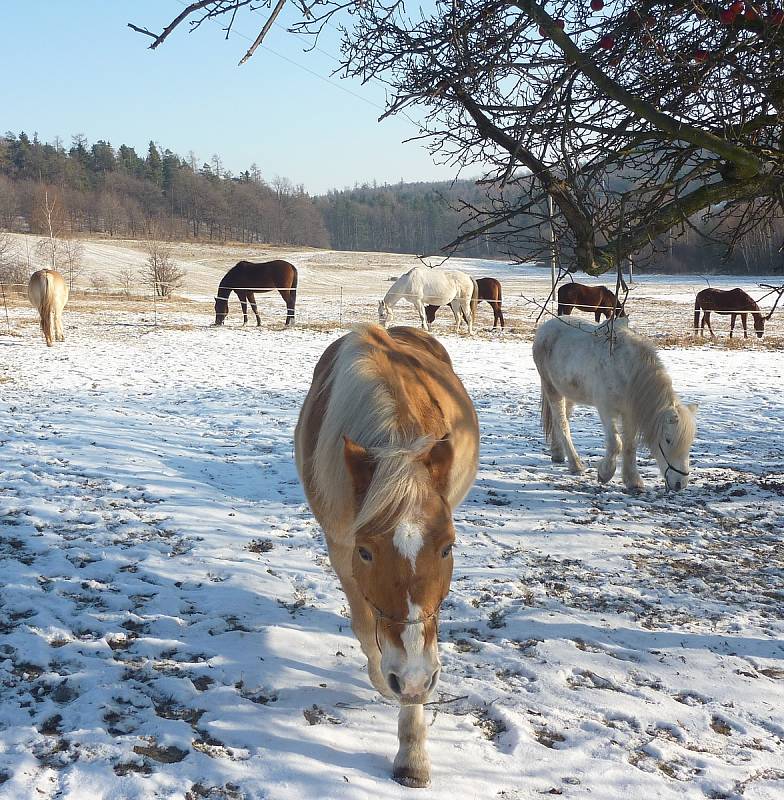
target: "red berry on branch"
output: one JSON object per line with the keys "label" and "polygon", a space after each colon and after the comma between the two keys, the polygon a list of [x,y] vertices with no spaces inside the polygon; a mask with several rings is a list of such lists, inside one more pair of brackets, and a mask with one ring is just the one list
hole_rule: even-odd
{"label": "red berry on branch", "polygon": [[597,12],[603,9],[604,5],[604,0],[591,0],[590,7],[592,10]]}
{"label": "red berry on branch", "polygon": [[565,26],[565,22],[562,18],[558,18],[554,20],[554,25],[562,30],[564,30]]}
{"label": "red berry on branch", "polygon": [[731,25],[735,22],[736,14],[729,9],[725,9],[720,12],[719,18],[723,25]]}
{"label": "red berry on branch", "polygon": [[601,37],[599,43],[600,47],[606,50],[609,50],[613,48],[615,44],[615,38],[609,35],[605,35]]}
{"label": "red berry on branch", "polygon": [[756,22],[759,18],[759,14],[753,7],[748,7],[743,15],[746,22]]}
{"label": "red berry on branch", "polygon": [[736,0],[729,6],[728,10],[732,13],[736,15],[742,11],[744,7],[744,3],[740,0]]}
{"label": "red berry on branch", "polygon": [[699,63],[703,63],[708,60],[709,54],[707,50],[703,49],[697,49],[694,54],[694,60]]}
{"label": "red berry on branch", "polygon": [[784,24],[784,10],[780,9],[775,9],[772,13],[770,17],[771,23],[775,26],[779,26]]}

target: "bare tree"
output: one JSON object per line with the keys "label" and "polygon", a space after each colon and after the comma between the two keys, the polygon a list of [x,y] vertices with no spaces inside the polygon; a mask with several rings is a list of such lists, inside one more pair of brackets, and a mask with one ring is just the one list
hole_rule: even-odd
{"label": "bare tree", "polygon": [[78,239],[72,238],[62,238],[58,245],[60,265],[69,287],[69,291],[73,290],[76,279],[81,275],[83,266],[84,250],[84,245]]}
{"label": "bare tree", "polygon": [[[512,256],[543,249],[547,240],[547,195],[556,203],[555,227],[562,256],[574,267],[601,274],[671,231],[691,227],[731,252],[745,235],[782,217],[784,206],[784,11],[772,4],[741,0],[723,4],[706,0],[558,0],[546,4],[541,0],[438,0],[426,10],[395,0],[288,0],[303,16],[294,29],[317,35],[327,22],[344,22],[342,74],[388,85],[390,99],[384,116],[416,110],[434,156],[459,168],[483,169],[488,199],[480,205],[464,205],[471,220],[453,246],[482,236],[501,243]],[[156,48],[186,19],[193,29],[208,20],[228,15],[227,33],[240,9],[251,10],[251,3],[240,0],[191,3],[159,34],[132,26],[153,38]],[[253,53],[283,4],[277,2],[243,62]]]}
{"label": "bare tree", "polygon": [[0,234],[0,283],[3,287],[4,292],[24,293],[30,273],[20,255],[17,243],[12,237],[6,234]]}
{"label": "bare tree", "polygon": [[37,251],[40,257],[48,261],[51,270],[57,270],[58,256],[62,249],[62,241],[61,237],[65,228],[65,217],[62,200],[58,192],[51,190],[47,186],[40,189],[33,228],[46,237],[37,242]]}
{"label": "bare tree", "polygon": [[117,273],[117,280],[119,286],[126,297],[130,297],[132,293],[132,289],[136,281],[137,277],[133,269],[129,267],[121,267]]}
{"label": "bare tree", "polygon": [[163,298],[169,298],[174,290],[182,286],[186,275],[185,271],[175,264],[171,257],[172,250],[171,245],[156,239],[149,239],[146,244],[146,248],[148,256],[146,264],[142,267],[141,274],[145,282],[153,288],[157,296]]}

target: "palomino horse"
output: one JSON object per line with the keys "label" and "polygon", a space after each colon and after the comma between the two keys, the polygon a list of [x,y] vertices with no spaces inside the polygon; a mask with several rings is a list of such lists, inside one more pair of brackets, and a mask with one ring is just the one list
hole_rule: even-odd
{"label": "palomino horse", "polygon": [[[670,378],[651,344],[628,329],[628,318],[613,321],[611,346],[611,322],[597,325],[562,317],[550,320],[539,327],[533,342],[533,358],[540,375],[542,391],[542,422],[546,437],[551,441],[552,462],[563,462],[566,458],[573,474],[585,470],[572,442],[568,418],[575,403],[597,407],[606,436],[606,454],[598,464],[598,480],[603,483],[610,481],[615,473],[617,456],[623,452],[622,476],[627,489],[638,490],[644,488],[635,462],[638,437],[646,443],[658,465],[668,490],[679,490],[687,486],[689,473],[689,452],[696,433],[695,417],[697,405],[683,405],[673,390]],[[619,418],[622,423],[622,440],[615,424]]]}
{"label": "palomino horse", "polygon": [[258,263],[241,261],[229,270],[220,282],[215,301],[215,326],[222,325],[228,314],[228,301],[231,291],[235,292],[240,302],[243,314],[243,326],[248,322],[247,305],[248,301],[257,319],[257,326],[261,325],[254,292],[265,292],[277,289],[287,306],[286,326],[294,324],[298,276],[297,269],[284,259]]}
{"label": "palomino horse", "polygon": [[[732,338],[737,317],[740,316],[744,333],[744,338],[747,338],[747,313],[752,313],[755,332],[758,338],[762,338],[764,331],[764,321],[770,317],[764,318],[756,301],[740,288],[736,288],[729,290],[722,290],[714,288],[707,288],[699,291],[695,299],[694,312],[694,334],[704,335],[704,328],[706,323],[712,337],[715,336],[710,323],[710,315],[712,311],[721,314],[731,314],[730,336]],[[702,320],[700,324],[700,311],[702,311]]]}
{"label": "palomino horse", "polygon": [[54,270],[44,269],[34,272],[30,279],[28,286],[28,298],[33,307],[38,310],[40,317],[40,325],[48,346],[52,346],[55,340],[60,342],[64,341],[64,336],[62,324],[62,311],[67,302],[69,293],[68,286],[62,275]]}
{"label": "palomino horse", "polygon": [[[496,278],[489,277],[475,279],[478,289],[477,302],[487,301],[493,310],[494,318],[493,329],[495,330],[499,323],[502,330],[504,329],[504,320],[501,307],[502,303],[502,295],[501,284]],[[432,305],[427,305],[426,310],[427,322],[431,325],[434,321],[438,306]]]}
{"label": "palomino horse", "polygon": [[479,432],[475,410],[443,347],[431,336],[415,328],[364,326],[330,344],[319,361],[295,431],[296,465],[310,505],[325,534],[331,561],[349,601],[353,629],[368,660],[369,677],[378,692],[401,705],[398,724],[399,747],[392,774],[397,781],[412,788],[428,785],[430,771],[423,706],[437,683],[440,670],[437,635],[439,609],[449,589],[453,567],[452,548],[455,536],[451,514],[473,484],[477,468]]}
{"label": "palomino horse", "polygon": [[557,293],[558,301],[558,316],[570,315],[574,308],[594,314],[597,324],[603,316],[611,318],[614,312],[617,317],[624,317],[625,313],[614,292],[604,286],[591,286],[574,282],[560,285]]}
{"label": "palomino horse", "polygon": [[414,305],[419,315],[422,328],[430,330],[425,309],[427,305],[450,305],[454,315],[457,333],[460,330],[460,314],[468,325],[469,334],[473,334],[473,327],[478,299],[478,288],[476,282],[468,274],[454,270],[436,269],[421,266],[413,268],[395,281],[379,304],[379,322],[386,327],[393,322],[393,308],[403,297]]}

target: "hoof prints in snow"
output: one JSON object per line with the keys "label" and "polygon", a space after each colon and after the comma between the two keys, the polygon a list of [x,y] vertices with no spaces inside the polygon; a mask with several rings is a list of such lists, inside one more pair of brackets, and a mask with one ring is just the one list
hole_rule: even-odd
{"label": "hoof prints in snow", "polygon": [[[7,348],[14,380],[4,384],[0,410],[0,567],[0,797],[352,798],[409,796],[390,780],[397,714],[370,689],[320,534],[306,507],[293,467],[291,433],[315,360],[337,334],[265,330],[262,337],[222,335],[200,329],[173,331],[103,328],[73,314],[66,347],[49,354],[33,336]],[[702,405],[692,484],[682,495],[664,495],[653,461],[642,462],[646,491],[630,495],[616,482],[600,487],[594,471],[602,450],[597,418],[579,410],[572,429],[589,472],[574,477],[547,458],[538,428],[538,386],[528,344],[446,338],[444,342],[476,403],[483,432],[479,481],[458,514],[454,582],[442,610],[440,702],[429,708],[433,782],[427,797],[627,796],[631,798],[775,797],[784,791],[781,761],[784,714],[782,470],[780,450],[769,445],[782,420],[780,367],[772,354],[697,350],[663,352],[678,391]],[[745,398],[748,369],[766,418],[749,416]]]}

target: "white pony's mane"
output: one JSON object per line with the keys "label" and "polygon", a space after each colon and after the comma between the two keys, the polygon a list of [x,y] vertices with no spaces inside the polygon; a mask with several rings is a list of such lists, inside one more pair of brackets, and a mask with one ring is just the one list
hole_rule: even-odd
{"label": "white pony's mane", "polygon": [[312,466],[315,486],[323,487],[321,498],[331,514],[340,516],[347,498],[354,494],[344,455],[344,435],[367,450],[375,462],[374,474],[363,502],[352,523],[353,532],[373,520],[406,518],[421,506],[428,492],[427,470],[415,460],[432,446],[437,437],[419,430],[405,430],[399,423],[399,414],[393,389],[379,371],[370,346],[362,335],[364,330],[361,326],[342,346],[332,366],[330,379],[323,389],[330,388],[330,397],[313,456]]}
{"label": "white pony's mane", "polygon": [[622,347],[615,351],[615,356],[623,358],[628,367],[628,385],[630,389],[627,400],[632,419],[638,430],[640,437],[652,451],[661,441],[667,419],[666,411],[674,406],[678,409],[678,422],[675,432],[675,437],[670,446],[672,452],[679,453],[690,446],[694,437],[695,425],[691,414],[680,408],[682,404],[673,389],[671,380],[653,345],[623,326],[617,341]]}

